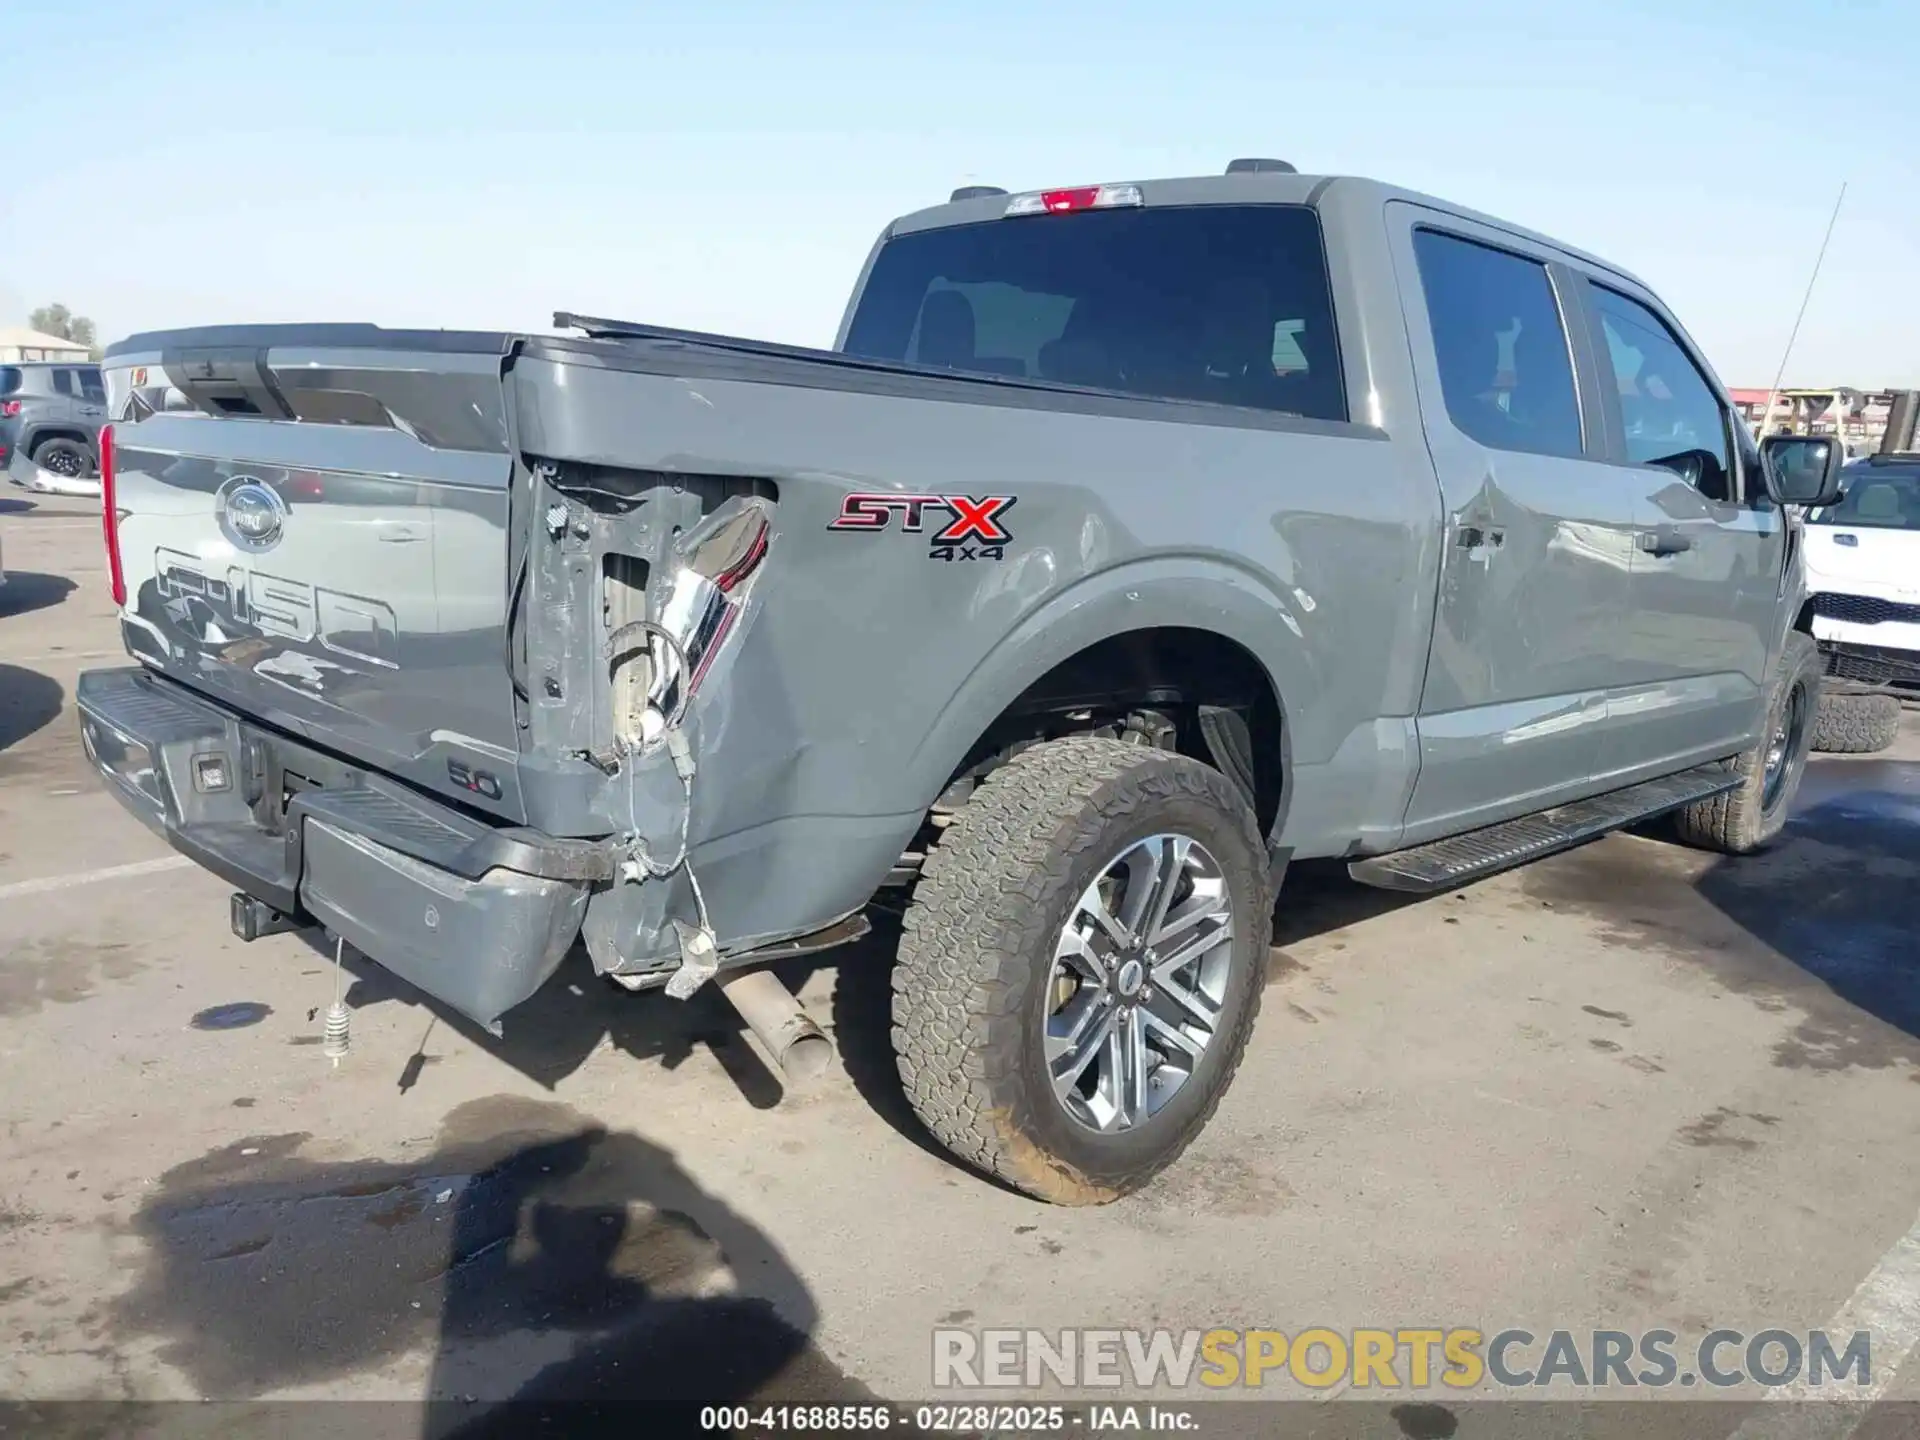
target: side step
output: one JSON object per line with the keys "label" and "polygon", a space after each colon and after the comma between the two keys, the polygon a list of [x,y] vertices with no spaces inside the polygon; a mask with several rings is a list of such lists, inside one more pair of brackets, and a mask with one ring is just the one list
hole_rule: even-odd
{"label": "side step", "polygon": [[1353,879],[1380,889],[1433,894],[1581,845],[1613,831],[1738,787],[1739,778],[1720,761],[1476,830],[1354,862],[1348,868]]}

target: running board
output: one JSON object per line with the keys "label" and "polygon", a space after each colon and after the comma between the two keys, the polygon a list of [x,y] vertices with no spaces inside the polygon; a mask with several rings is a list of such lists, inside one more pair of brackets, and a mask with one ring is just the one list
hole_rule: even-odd
{"label": "running board", "polygon": [[1353,862],[1348,870],[1354,880],[1377,888],[1414,893],[1434,893],[1465,884],[1572,848],[1691,803],[1737,788],[1741,779],[1720,761],[1458,835]]}

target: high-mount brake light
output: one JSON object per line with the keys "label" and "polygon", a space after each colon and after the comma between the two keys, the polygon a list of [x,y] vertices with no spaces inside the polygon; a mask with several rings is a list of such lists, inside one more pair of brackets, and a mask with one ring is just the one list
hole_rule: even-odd
{"label": "high-mount brake light", "polygon": [[1139,186],[1132,184],[1111,184],[1031,192],[1014,196],[1009,200],[1003,215],[1007,217],[1043,214],[1056,214],[1098,209],[1136,207],[1144,205],[1144,197]]}

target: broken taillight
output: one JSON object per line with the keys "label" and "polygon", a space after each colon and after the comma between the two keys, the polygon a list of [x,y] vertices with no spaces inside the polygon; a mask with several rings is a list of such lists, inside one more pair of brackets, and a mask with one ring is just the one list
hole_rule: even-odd
{"label": "broken taillight", "polygon": [[655,619],[622,627],[613,640],[634,629],[649,632],[644,643],[628,648],[615,647],[610,681],[618,682],[627,666],[641,664],[642,687],[623,716],[616,716],[616,740],[626,750],[650,746],[678,720],[738,628],[753,584],[769,551],[770,507],[763,499],[745,498],[729,502],[680,541],[669,556],[671,578]]}
{"label": "broken taillight", "polygon": [[[686,681],[688,698],[697,689],[723,645],[741,609],[749,583],[767,554],[770,532],[769,517],[763,502],[743,501],[730,512],[717,512],[710,522],[691,532],[678,548],[672,587],[661,617],[664,624],[682,646],[690,675]],[[663,683],[679,677],[657,671]]]}

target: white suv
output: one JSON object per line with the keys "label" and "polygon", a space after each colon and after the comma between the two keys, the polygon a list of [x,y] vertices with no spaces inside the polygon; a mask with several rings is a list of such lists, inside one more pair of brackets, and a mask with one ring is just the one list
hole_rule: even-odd
{"label": "white suv", "polygon": [[1837,504],[1808,513],[1806,565],[1814,612],[1813,631],[1825,661],[1827,698],[1815,736],[1816,749],[1862,751],[1884,749],[1898,732],[1900,696],[1920,699],[1920,453],[1873,456],[1843,468],[1845,491]]}

